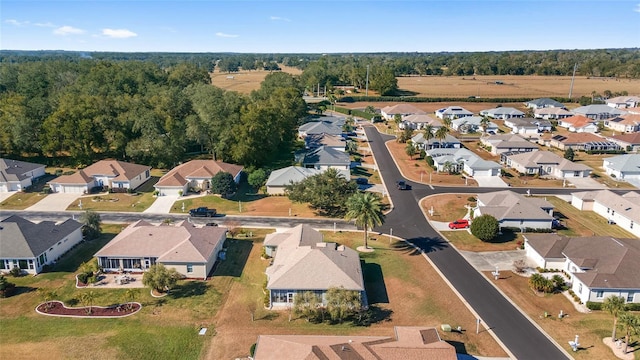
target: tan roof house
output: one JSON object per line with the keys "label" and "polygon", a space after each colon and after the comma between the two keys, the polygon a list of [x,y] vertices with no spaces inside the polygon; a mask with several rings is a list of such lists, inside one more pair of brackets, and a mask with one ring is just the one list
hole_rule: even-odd
{"label": "tan roof house", "polygon": [[315,292],[322,301],[326,303],[325,295],[329,288],[339,287],[360,292],[362,304],[366,306],[366,297],[362,270],[359,255],[356,251],[343,245],[323,242],[322,234],[307,225],[299,225],[284,232],[267,235],[264,242],[265,251],[268,256],[273,256],[272,264],[266,269],[268,281],[267,286],[270,296],[270,306],[274,308],[283,308],[292,305],[296,294],[308,291]]}
{"label": "tan roof house", "polygon": [[637,133],[621,134],[613,135],[607,138],[607,140],[615,142],[628,152],[640,152],[640,132],[635,132]]}
{"label": "tan roof house", "polygon": [[595,302],[603,302],[608,296],[622,296],[626,303],[640,303],[640,278],[636,275],[640,273],[640,241],[636,239],[625,239],[606,236],[570,238],[557,234],[525,234],[525,251],[528,257],[538,266],[548,269],[559,269],[571,274],[571,288],[584,304],[588,301]]}
{"label": "tan roof house", "polygon": [[571,133],[564,135],[560,135],[560,134],[552,136],[547,145],[553,147],[563,150],[570,148],[574,150],[589,151],[603,151],[620,150],[620,146],[613,142],[609,141],[605,138],[595,134],[586,132],[582,133]]}
{"label": "tan roof house", "polygon": [[631,133],[636,132],[640,130],[640,115],[636,114],[631,114],[629,113],[604,120],[604,124],[606,127],[618,132],[627,133]]}
{"label": "tan roof house", "polygon": [[126,271],[139,272],[147,270],[152,264],[161,263],[167,267],[175,269],[187,278],[194,278],[205,279],[211,271],[226,238],[226,228],[209,226],[198,227],[186,221],[179,222],[174,225],[153,225],[145,221],[141,220],[128,226],[94,255],[97,259],[100,266],[106,271]]}
{"label": "tan roof house", "polygon": [[490,148],[490,152],[495,155],[499,155],[503,153],[526,152],[536,151],[540,149],[536,144],[531,142],[516,134],[499,134],[497,135],[485,136],[481,137],[481,143]]}
{"label": "tan roof house", "polygon": [[371,359],[384,360],[453,360],[457,359],[455,348],[450,344],[441,339],[436,329],[432,327],[410,327],[398,326],[394,328],[395,337],[371,336],[331,336],[309,335],[259,335],[254,356],[254,360],[290,360],[307,359],[326,360],[330,359],[341,360]]}
{"label": "tan roof house", "polygon": [[223,171],[231,174],[237,184],[240,180],[240,176],[243,166],[211,160],[193,160],[175,167],[161,178],[154,186],[160,196],[171,195],[178,195],[187,194],[190,188],[197,188],[205,191],[211,187],[211,178],[219,172]]}
{"label": "tan roof house", "polygon": [[381,114],[385,119],[390,120],[394,120],[395,115],[407,116],[414,114],[426,114],[426,112],[410,104],[402,103],[403,104],[398,104],[390,106],[387,106],[381,109]]}
{"label": "tan roof house", "polygon": [[477,195],[477,206],[474,211],[474,217],[476,217],[487,214],[496,218],[499,222],[501,227],[520,229],[532,228],[535,229],[551,229],[553,224],[553,213],[554,205],[541,198],[527,197],[509,190],[500,191],[480,194]]}
{"label": "tan roof house", "polygon": [[66,193],[89,193],[92,188],[97,187],[108,187],[115,191],[124,191],[136,189],[145,182],[150,179],[150,173],[151,167],[115,160],[102,160],[93,164],[70,175],[63,175],[49,182],[49,184],[53,192]]}
{"label": "tan roof house", "polygon": [[585,165],[575,163],[564,158],[550,151],[536,151],[534,152],[520,153],[509,155],[504,157],[503,162],[508,166],[513,168],[519,172],[530,175],[550,176],[560,179],[578,177],[587,177],[591,173],[592,169]]}
{"label": "tan roof house", "polygon": [[0,158],[0,193],[4,192],[21,191],[32,185],[33,181],[38,178],[45,175],[45,165],[27,162],[4,158]]}

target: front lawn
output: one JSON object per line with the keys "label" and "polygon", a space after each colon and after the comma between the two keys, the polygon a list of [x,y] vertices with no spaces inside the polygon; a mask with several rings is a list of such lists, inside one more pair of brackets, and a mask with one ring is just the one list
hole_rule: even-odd
{"label": "front lawn", "polygon": [[506,230],[491,242],[484,242],[480,240],[467,231],[458,230],[460,231],[443,231],[442,235],[458,249],[465,251],[483,252],[486,251],[495,251],[516,250],[522,243],[523,239],[521,233],[514,233]]}
{"label": "front lawn", "polygon": [[[423,199],[420,204],[424,212],[428,214],[430,220],[436,221],[449,222],[462,218],[469,212],[464,206],[475,206],[476,202],[476,194],[443,194],[430,196]],[[429,215],[429,211],[433,208],[433,215]]]}
{"label": "front lawn", "polygon": [[35,204],[48,195],[38,192],[17,192],[11,196],[0,204],[4,210],[23,210]]}
{"label": "front lawn", "polygon": [[556,197],[548,197],[546,200],[554,205],[554,215],[559,218],[566,229],[560,230],[557,233],[568,236],[608,236],[624,238],[635,238],[635,236],[616,225],[608,224],[606,219],[592,211],[581,211],[576,208],[570,203]]}

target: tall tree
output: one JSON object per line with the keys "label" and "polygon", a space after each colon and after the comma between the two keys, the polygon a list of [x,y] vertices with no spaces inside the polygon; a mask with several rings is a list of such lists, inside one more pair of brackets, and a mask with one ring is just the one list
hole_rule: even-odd
{"label": "tall tree", "polygon": [[91,210],[87,210],[80,216],[80,221],[83,225],[82,230],[84,237],[88,239],[94,239],[101,235],[101,219],[98,213]]}
{"label": "tall tree", "polygon": [[619,318],[620,324],[625,331],[625,344],[623,352],[624,354],[628,354],[628,345],[630,341],[630,335],[640,334],[640,316],[630,313],[625,311],[625,312],[620,313]]}
{"label": "tall tree", "polygon": [[344,218],[348,221],[354,220],[357,226],[363,227],[364,233],[364,244],[365,248],[368,248],[368,231],[375,226],[381,226],[384,222],[384,218],[383,208],[380,197],[376,193],[370,192],[358,192],[347,199],[347,211]]}
{"label": "tall tree", "polygon": [[624,310],[625,306],[625,301],[623,297],[619,296],[608,296],[604,301],[602,306],[603,310],[609,312],[614,318],[613,328],[612,333],[612,341],[616,341],[616,333],[618,317]]}
{"label": "tall tree", "polygon": [[143,275],[143,279],[142,281],[145,286],[148,286],[160,293],[164,293],[172,288],[176,285],[178,280],[182,277],[174,268],[168,269],[164,265],[160,263],[156,263],[155,265],[151,265],[147,271]]}
{"label": "tall tree", "polygon": [[435,136],[438,140],[439,138],[439,147],[442,147],[444,139],[447,137],[449,130],[448,128],[443,126],[444,127],[441,127],[436,131]]}
{"label": "tall tree", "polygon": [[321,173],[311,176],[299,182],[285,186],[285,191],[290,200],[294,202],[303,203],[308,202],[311,208],[317,210],[319,214],[340,217],[344,216],[347,210],[344,199],[349,197],[357,192],[357,184],[353,181],[348,181],[335,169],[331,168]]}

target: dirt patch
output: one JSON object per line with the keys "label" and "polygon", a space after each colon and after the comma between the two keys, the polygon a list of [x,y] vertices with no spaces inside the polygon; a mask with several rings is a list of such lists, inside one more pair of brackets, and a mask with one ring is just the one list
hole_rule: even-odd
{"label": "dirt patch", "polygon": [[[251,91],[259,89],[262,82],[266,76],[273,72],[262,70],[242,71],[230,73],[224,72],[220,73],[219,69],[215,69],[211,76],[212,84],[217,87],[221,88],[225,90],[234,91],[245,94],[249,94]],[[301,69],[279,65],[283,72],[289,73],[294,75],[298,75],[302,73]]]}

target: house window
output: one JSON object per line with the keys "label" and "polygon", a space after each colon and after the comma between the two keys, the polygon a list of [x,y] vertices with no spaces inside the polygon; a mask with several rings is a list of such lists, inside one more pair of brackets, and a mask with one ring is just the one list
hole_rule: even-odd
{"label": "house window", "polygon": [[63,243],[61,241],[57,243],[57,246],[61,245]]}
{"label": "house window", "polygon": [[0,260],[0,270],[4,270],[9,269],[8,265],[7,265],[5,260]]}
{"label": "house window", "polygon": [[627,300],[626,298],[627,303],[631,303],[633,302],[635,293],[633,292],[629,292],[627,295]]}
{"label": "house window", "polygon": [[604,291],[597,291],[596,294],[596,298],[600,299],[603,298],[604,294]]}
{"label": "house window", "polygon": [[28,264],[27,260],[19,260],[18,263],[19,268],[22,269],[28,269]]}
{"label": "house window", "polygon": [[149,178],[148,177],[150,176],[150,172],[148,169],[145,173],[145,177]]}
{"label": "house window", "polygon": [[611,210],[611,214],[612,216],[615,215],[615,211],[613,210]]}
{"label": "house window", "polygon": [[193,273],[193,266],[192,264],[188,264],[187,263],[186,268],[187,273]]}
{"label": "house window", "polygon": [[39,256],[39,260],[40,264],[46,264],[47,260],[47,258],[46,253],[44,253]]}
{"label": "house window", "polygon": [[611,213],[610,212],[610,208],[607,208],[607,214]]}
{"label": "house window", "polygon": [[546,169],[546,172],[549,173],[551,172],[551,168],[549,165]]}
{"label": "house window", "polygon": [[107,266],[105,267],[113,269],[118,269],[121,267],[120,260],[121,259],[108,259],[106,260]]}
{"label": "house window", "polygon": [[581,295],[582,291],[582,283],[580,283],[578,287],[578,293],[580,293]]}

